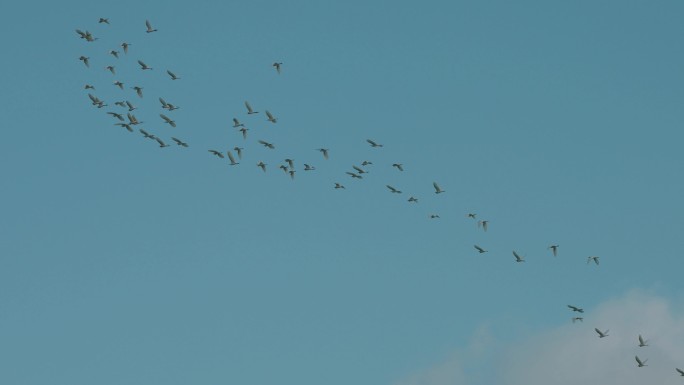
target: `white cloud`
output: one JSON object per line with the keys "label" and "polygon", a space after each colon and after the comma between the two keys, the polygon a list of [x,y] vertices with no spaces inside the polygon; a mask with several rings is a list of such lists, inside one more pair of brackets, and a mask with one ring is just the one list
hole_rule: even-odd
{"label": "white cloud", "polygon": [[[421,371],[396,385],[473,385],[477,384],[532,385],[598,384],[607,385],[657,384],[661,385],[684,384],[684,380],[675,370],[675,366],[684,369],[684,304],[675,304],[664,298],[642,291],[634,290],[617,299],[609,300],[586,312],[583,323],[572,324],[569,319],[567,324],[533,335],[525,340],[503,345],[495,343],[492,336],[479,330],[469,347],[455,353],[448,359],[430,368]],[[609,337],[599,339],[594,327],[602,330],[609,329]],[[646,367],[638,368],[634,356],[649,360]],[[649,347],[638,347],[638,334],[648,340]],[[486,375],[477,372],[483,370],[494,372]]]}

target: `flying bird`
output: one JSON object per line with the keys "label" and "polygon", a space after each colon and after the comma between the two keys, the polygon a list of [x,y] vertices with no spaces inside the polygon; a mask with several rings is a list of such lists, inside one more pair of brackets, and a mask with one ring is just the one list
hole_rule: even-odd
{"label": "flying bird", "polygon": [[433,186],[435,190],[435,194],[439,194],[445,192],[445,191],[441,189],[439,185],[435,182],[433,182]]}
{"label": "flying bird", "polygon": [[237,146],[233,148],[234,152],[235,150],[237,154],[239,159],[242,159],[242,152],[243,148],[239,147],[237,147]]}
{"label": "flying bird", "polygon": [[276,123],[277,121],[277,119],[273,117],[273,115],[267,110],[265,110],[265,114],[267,115],[267,121],[269,121],[273,123]]}
{"label": "flying bird", "polygon": [[134,125],[140,124],[143,122],[138,121],[135,115],[131,114],[132,113],[127,113],[127,117],[129,121],[129,124]]}
{"label": "flying bird", "polygon": [[116,118],[121,121],[125,121],[123,115],[113,112],[108,112],[106,113]]}
{"label": "flying bird", "polygon": [[642,361],[638,356],[635,356],[635,359],[638,365],[638,367],[642,367],[647,366],[646,363],[648,361],[647,359]]}
{"label": "flying bird", "polygon": [[119,57],[119,52],[115,50],[110,50],[109,53],[110,54],[116,58],[118,59]]}
{"label": "flying bird", "polygon": [[156,137],[155,139],[159,144],[161,148],[168,147],[169,147],[169,144],[167,144],[160,139],[161,138]]}
{"label": "flying bird", "polygon": [[258,111],[254,111],[249,103],[250,102],[245,101],[244,103],[246,108],[247,108],[248,114],[254,114],[258,113]]}
{"label": "flying bird", "polygon": [[557,253],[559,245],[552,245],[547,248],[550,249],[552,251],[553,255],[553,256],[557,256]]}
{"label": "flying bird", "polygon": [[145,63],[140,60],[137,60],[138,64],[140,65],[142,70],[152,70],[153,68],[146,65]]}
{"label": "flying bird", "polygon": [[353,178],[361,179],[364,178],[360,175],[352,172],[347,172],[345,173],[349,175]]}
{"label": "flying bird", "polygon": [[368,173],[368,172],[362,169],[361,168],[354,165],[352,167],[360,174]]}
{"label": "flying bird", "polygon": [[239,131],[242,133],[243,139],[247,140],[247,131],[250,130],[244,127],[242,127]]}
{"label": "flying bird", "polygon": [[171,139],[175,141],[177,145],[184,147],[188,147],[188,144],[174,137]]}
{"label": "flying bird", "polygon": [[115,67],[110,65],[111,66],[106,66],[105,69],[110,71],[113,74],[115,74]]}
{"label": "flying bird", "polygon": [[638,335],[639,347],[644,347],[649,346],[648,344],[648,340],[644,340],[641,335]]}
{"label": "flying bird", "polygon": [[164,114],[160,114],[160,116],[165,122],[166,123],[175,128],[176,127],[176,123],[165,115]]}
{"label": "flying bird", "polygon": [[485,232],[487,231],[488,227],[488,220],[482,220],[478,222],[478,227],[482,227]]}
{"label": "flying bird", "polygon": [[148,138],[152,139],[157,138],[153,135],[148,133],[148,132],[141,128],[140,130],[139,128],[139,132],[144,135],[144,138]]}
{"label": "flying bird", "polygon": [[602,331],[597,328],[595,328],[595,330],[598,334],[600,339],[608,336],[608,334],[609,330],[603,331]]}
{"label": "flying bird", "polygon": [[344,186],[339,183],[335,182],[335,184],[334,188],[337,189],[347,189]]}
{"label": "flying bird", "polygon": [[283,63],[281,62],[274,62],[272,65],[276,70],[279,75],[281,72],[281,67]]}
{"label": "flying bird", "polygon": [[101,23],[110,24],[108,18],[99,18],[98,24],[99,23]]}
{"label": "flying bird", "polygon": [[388,185],[385,186],[393,193],[403,193],[399,190],[398,190],[392,186]]}
{"label": "flying bird", "polygon": [[115,123],[115,125],[117,125],[127,129],[129,132],[133,132],[133,130],[130,124],[122,123]]}
{"label": "flying bird", "polygon": [[220,158],[224,158],[223,154],[221,152],[214,150],[209,150],[207,151],[219,157]]}
{"label": "flying bird", "polygon": [[572,305],[567,305],[572,311],[582,313],[585,311],[583,309]]}
{"label": "flying bird", "polygon": [[440,216],[437,214],[430,214],[429,217],[431,219],[440,219]]}
{"label": "flying bird", "polygon": [[[133,104],[128,101],[125,101],[126,105],[128,106],[128,110],[131,111],[135,110],[136,109],[137,109]],[[140,95],[142,95],[142,91],[140,91]]]}
{"label": "flying bird", "polygon": [[516,251],[513,251],[513,254],[516,259],[516,262],[525,262],[524,258],[519,255]]}
{"label": "flying bird", "polygon": [[233,118],[234,125],[233,126],[234,128],[243,127],[244,127],[244,124],[240,123],[238,119],[237,118]]}
{"label": "flying bird", "polygon": [[149,33],[156,32],[157,30],[158,29],[153,29],[148,19],[145,23],[147,28],[146,32]]}
{"label": "flying bird", "polygon": [[170,76],[172,80],[177,80],[181,78],[177,76],[174,73],[169,70],[166,71],[169,76]]}
{"label": "flying bird", "polygon": [[574,324],[577,321],[583,322],[581,321],[583,321],[583,317],[574,317],[573,316],[572,321]]}
{"label": "flying bird", "polygon": [[381,144],[379,144],[372,140],[371,139],[367,139],[367,142],[373,147],[383,147],[383,145]]}
{"label": "flying bird", "polygon": [[676,371],[682,376],[684,376],[684,371],[678,368],[676,368]]}
{"label": "flying bird", "polygon": [[362,164],[362,166],[366,166],[374,164],[373,163],[369,161],[363,161]]}
{"label": "flying bird", "polygon": [[263,140],[258,140],[258,144],[259,143],[270,149],[274,149],[276,147],[271,143],[267,142]]}
{"label": "flying bird", "polygon": [[304,171],[311,171],[315,170],[315,167],[307,164],[304,164]]}
{"label": "flying bird", "polygon": [[261,168],[265,173],[266,170],[266,164],[261,161],[260,160],[257,164],[257,166]]}
{"label": "flying bird", "polygon": [[88,66],[89,68],[89,57],[81,56],[80,55],[79,60],[81,60],[87,68]]}
{"label": "flying bird", "polygon": [[488,251],[484,249],[477,245],[474,245],[474,247],[479,253],[483,253],[488,252]]}
{"label": "flying bird", "polygon": [[92,34],[88,31],[87,30],[84,32],[78,29],[76,29],[76,31],[80,36],[80,38],[84,39],[89,42],[92,42],[98,39],[99,38],[94,38]]}
{"label": "flying bird", "polygon": [[124,83],[120,81],[116,81],[113,83],[116,87],[117,85],[122,91],[123,89]]}
{"label": "flying bird", "polygon": [[414,203],[418,203],[418,199],[412,196],[408,199],[408,202]]}
{"label": "flying bird", "polygon": [[135,86],[134,87],[130,87],[135,90],[138,96],[141,98],[143,97],[143,93],[142,91],[143,87]]}
{"label": "flying bird", "polygon": [[84,89],[90,89],[95,90],[95,87],[89,84],[85,84]]}
{"label": "flying bird", "polygon": [[287,158],[286,160],[285,158],[285,162],[287,162],[289,167],[289,169],[294,169],[294,162],[293,164],[294,160],[293,159]]}
{"label": "flying bird", "polygon": [[230,151],[227,151],[227,155],[230,161],[230,164],[231,166],[239,164],[239,163],[235,161],[235,159]]}
{"label": "flying bird", "polygon": [[467,216],[469,218],[476,219],[476,213],[468,213]]}
{"label": "flying bird", "polygon": [[403,169],[403,165],[398,163],[394,163],[393,165],[392,163],[392,167],[394,167],[398,169],[400,171],[404,171]]}
{"label": "flying bird", "polygon": [[125,54],[127,54],[128,50],[128,47],[132,44],[125,42],[124,41],[121,45],[121,47],[122,47]]}
{"label": "flying bird", "polygon": [[321,152],[325,160],[326,158],[326,161],[329,157],[329,149],[325,148],[318,148],[320,149],[316,149]]}
{"label": "flying bird", "polygon": [[596,265],[599,265],[599,257],[595,256],[589,256],[587,260],[587,264],[591,263],[591,261],[595,262]]}

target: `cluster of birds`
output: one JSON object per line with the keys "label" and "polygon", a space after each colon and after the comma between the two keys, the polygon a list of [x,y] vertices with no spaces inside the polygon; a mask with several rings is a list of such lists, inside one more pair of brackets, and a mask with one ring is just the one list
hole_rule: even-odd
{"label": "cluster of birds", "polygon": [[[131,132],[135,132],[134,127],[144,124],[132,113],[138,109],[130,100],[125,99],[113,102],[119,109],[115,111],[107,111],[106,114],[117,120],[115,124]],[[110,62],[103,69],[113,75],[117,75],[116,62],[127,57],[132,44],[125,41],[107,52]],[[245,147],[236,146],[226,151],[207,149],[209,153],[219,159],[228,159],[230,166],[240,165]],[[162,123],[174,128],[178,127],[176,121],[163,112],[170,113],[179,109],[179,106],[168,102],[162,97],[158,97],[161,109],[158,115]],[[369,174],[369,168],[374,165],[372,161],[365,160],[351,166],[344,174],[355,180],[361,180]],[[285,159],[277,167],[294,180],[297,171],[294,158]],[[107,102],[94,95],[95,87],[91,84],[85,84],[84,89],[93,91],[87,94],[92,105],[99,109],[110,106]],[[143,138],[154,140],[162,149],[171,146],[156,134],[151,133],[141,127],[136,127]],[[232,124],[243,141],[247,142],[249,128],[236,117],[232,117]],[[100,40],[89,31],[76,29],[78,36],[89,44]],[[467,218],[476,221],[477,226],[487,233],[490,220],[477,220],[477,213],[466,213]],[[139,84],[128,87],[136,93],[130,97],[143,98],[143,88]],[[245,101],[244,106],[247,117],[251,117],[261,112],[254,110],[249,102]],[[264,108],[265,121],[276,124],[279,120],[268,110]],[[257,143],[265,148],[272,150],[276,148],[275,144],[260,138]],[[151,71],[154,69],[140,59],[136,59],[140,71]],[[384,145],[372,139],[366,139],[366,143],[373,149],[382,149]],[[186,141],[175,137],[169,138],[179,147],[186,148],[190,146]],[[328,160],[330,156],[330,148],[316,148],[324,160]],[[146,19],[144,33],[149,34],[159,31]],[[437,182],[433,182],[432,186],[435,196],[446,192]],[[513,249],[512,254],[516,263],[526,262],[524,256]],[[390,184],[384,185],[391,194],[403,194],[402,190]],[[91,67],[91,60],[89,56],[81,55],[79,59],[87,69]],[[169,81],[176,81],[182,79],[172,71],[166,68]],[[554,244],[547,247],[555,258],[558,254],[560,245]],[[283,63],[275,61],[272,65],[278,75],[282,73]],[[317,167],[304,162],[301,170],[308,172],[315,171]],[[111,85],[125,92],[124,82],[116,79]],[[587,264],[599,265],[599,256],[588,256]],[[645,367],[647,360],[635,355],[637,367]],[[391,167],[400,172],[404,172],[404,164],[392,162]],[[255,164],[263,172],[267,172],[267,163],[261,160]],[[608,336],[609,329],[604,331],[594,328],[600,339]],[[649,344],[639,334],[638,339],[638,347],[645,347]],[[419,201],[415,195],[409,195],[407,202],[416,205]],[[490,252],[475,243],[474,248],[480,254]],[[337,181],[332,187],[338,190],[346,189],[345,185]],[[582,308],[571,305],[567,305],[573,312],[584,313]],[[585,319],[581,316],[571,317],[572,323],[581,322]],[[110,25],[108,18],[100,18],[98,24]],[[427,215],[431,219],[440,219],[439,214],[434,213]],[[684,370],[675,368],[680,375],[684,377]]]}

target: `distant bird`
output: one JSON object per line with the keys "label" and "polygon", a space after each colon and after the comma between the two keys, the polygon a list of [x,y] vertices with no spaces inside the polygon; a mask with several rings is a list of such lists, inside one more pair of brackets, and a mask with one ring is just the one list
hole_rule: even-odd
{"label": "distant bird", "polygon": [[230,164],[231,166],[239,164],[239,163],[235,161],[235,159],[230,151],[227,151],[227,155],[230,161]]}
{"label": "distant bird", "polygon": [[292,180],[293,179],[294,181],[295,172],[297,171],[293,170],[289,170],[289,172],[288,172]]}
{"label": "distant bird", "polygon": [[276,70],[279,75],[281,72],[281,67],[283,63],[279,62],[274,62],[272,65]]}
{"label": "distant bird", "polygon": [[383,145],[381,144],[379,144],[372,140],[371,139],[367,139],[367,142],[373,147],[383,147]]}
{"label": "distant bird", "polygon": [[80,55],[79,60],[81,60],[87,68],[88,66],[89,68],[89,57],[81,56]]}
{"label": "distant bird", "polygon": [[294,169],[294,162],[293,164],[294,160],[289,158],[284,160],[288,163],[289,169]]}
{"label": "distant bird", "polygon": [[248,114],[254,114],[258,113],[258,111],[254,111],[249,103],[250,102],[245,101],[244,103],[246,108],[247,108],[248,112]]}
{"label": "distant bird", "polygon": [[574,317],[573,316],[572,321],[574,324],[577,321],[583,322],[581,321],[583,321],[583,317]]}
{"label": "distant bird", "polygon": [[366,166],[374,164],[373,163],[369,161],[363,161],[362,164],[362,166]]}
{"label": "distant bird", "polygon": [[[128,101],[125,101],[126,105],[128,106],[128,110],[131,111],[137,109],[133,104]],[[142,95],[142,91],[140,91],[139,95]]]}
{"label": "distant bird", "polygon": [[244,127],[242,127],[239,131],[242,133],[243,139],[247,140],[247,131],[250,130]]}
{"label": "distant bird", "polygon": [[110,54],[116,58],[118,59],[119,57],[119,52],[115,50],[110,50],[109,53]]}
{"label": "distant bird", "polygon": [[646,363],[648,361],[647,359],[642,361],[638,356],[635,356],[635,359],[638,365],[638,367],[642,367],[647,366]]}
{"label": "distant bird", "polygon": [[88,97],[89,97],[92,103],[92,104],[97,106],[103,104],[103,103],[100,99],[93,95],[89,93],[88,92]]}
{"label": "distant bird", "polygon": [[414,203],[418,203],[418,199],[412,196],[408,199],[408,202]]}
{"label": "distant bird", "polygon": [[122,47],[125,54],[127,54],[128,50],[128,47],[132,44],[125,42],[124,41],[121,45],[121,47]]}
{"label": "distant bird", "polygon": [[163,114],[159,114],[160,116],[165,122],[166,123],[175,128],[176,127],[176,123],[165,115]]}
{"label": "distant bird", "polygon": [[334,188],[337,189],[347,189],[344,186],[339,183],[336,182]]}
{"label": "distant bird", "polygon": [[260,160],[257,164],[257,166],[261,168],[265,173],[266,170],[266,164],[261,161]]}
{"label": "distant bird", "polygon": [[142,93],[143,87],[135,86],[134,87],[130,87],[135,90],[138,96],[141,98],[143,97],[143,91]]}
{"label": "distant bird", "polygon": [[137,60],[138,64],[140,65],[142,70],[152,70],[153,68],[148,66],[147,64],[140,60]]}
{"label": "distant bird", "polygon": [[429,217],[431,219],[440,219],[440,216],[437,214],[430,214]]}
{"label": "distant bird", "polygon": [[582,313],[585,311],[583,309],[572,305],[567,305],[572,311]]}
{"label": "distant bird", "polygon": [[170,76],[172,80],[177,80],[181,78],[177,76],[174,73],[169,70],[166,71],[169,76]]}
{"label": "distant bird", "polygon": [[153,29],[148,19],[145,23],[147,28],[146,32],[149,33],[156,32],[157,30],[158,29]]}
{"label": "distant bird", "polygon": [[488,251],[484,249],[477,245],[474,245],[474,247],[479,253],[483,253],[488,252]]}
{"label": "distant bird", "polygon": [[233,123],[234,121],[233,127],[236,128],[240,127],[244,127],[244,124],[240,123],[238,119],[237,118],[233,118]]}
{"label": "distant bird", "polygon": [[99,18],[98,24],[99,23],[101,23],[110,24],[108,18]]}
{"label": "distant bird", "polygon": [[353,178],[359,179],[363,179],[364,178],[360,175],[352,172],[347,172],[345,173],[349,175]]}
{"label": "distant bird", "polygon": [[283,170],[283,171],[286,175],[288,172],[288,167],[284,165],[281,165],[280,164],[279,169]]}
{"label": "distant bird", "polygon": [[243,148],[239,147],[237,147],[237,146],[233,148],[234,152],[235,150],[237,154],[239,159],[242,159],[242,152]]}
{"label": "distant bird", "polygon": [[307,165],[309,164],[304,164],[304,171],[311,171],[315,170],[315,167],[313,166]]}
{"label": "distant bird", "polygon": [[393,165],[392,163],[392,167],[394,167],[398,169],[400,171],[404,171],[403,169],[403,165],[398,163],[394,163]]}
{"label": "distant bird", "polygon": [[164,109],[168,109],[168,104],[163,98],[159,97],[159,100],[162,105],[163,110]]}
{"label": "distant bird", "polygon": [[127,117],[129,121],[129,124],[134,125],[140,124],[143,122],[138,121],[135,115],[129,113],[128,112]]}
{"label": "distant bird", "polygon": [[316,149],[321,152],[325,160],[326,158],[326,161],[329,157],[329,149],[325,148],[318,148],[320,149]]}
{"label": "distant bird", "polygon": [[[118,105],[117,106],[126,108],[126,106],[125,101],[118,101],[114,103],[116,104],[114,105]],[[123,84],[122,82],[121,84]],[[116,83],[115,84],[116,86]]]}
{"label": "distant bird", "polygon": [[159,144],[161,148],[168,147],[169,147],[169,145],[162,141],[160,138],[156,137],[155,139]]}
{"label": "distant bird", "polygon": [[115,74],[115,67],[110,65],[108,66],[106,66],[105,69],[110,71],[113,74]]}
{"label": "distant bird", "polygon": [[78,29],[76,29],[76,31],[80,36],[81,39],[84,39],[89,42],[93,42],[94,41],[98,39],[96,38],[94,38],[92,34],[88,31],[87,30],[84,32]]}
{"label": "distant bird", "polygon": [[177,145],[184,147],[188,147],[188,144],[174,137],[171,139],[175,141]]}
{"label": "distant bird", "polygon": [[124,123],[115,123],[115,125],[117,125],[127,129],[129,132],[133,132],[133,128],[128,124]]}
{"label": "distant bird", "polygon": [[433,182],[433,186],[435,190],[435,194],[439,194],[445,192],[445,191],[441,189],[439,185],[435,182]]}
{"label": "distant bird", "polygon": [[123,115],[113,112],[108,112],[106,113],[116,118],[121,121],[125,121]]}
{"label": "distant bird", "polygon": [[259,143],[270,149],[274,149],[276,147],[271,143],[267,142],[263,140],[258,140],[258,144]]}
{"label": "distant bird", "polygon": [[219,157],[220,158],[224,158],[223,154],[221,152],[214,150],[209,150],[207,151]]}
{"label": "distant bird", "polygon": [[267,110],[265,110],[265,114],[267,115],[267,121],[269,121],[273,123],[276,123],[277,121],[277,119],[273,117],[273,115]]}
{"label": "distant bird", "polygon": [[599,265],[599,257],[595,256],[589,256],[587,260],[587,264],[591,263],[591,261],[595,262],[596,265]]}
{"label": "distant bird", "polygon": [[488,222],[490,222],[486,220],[482,220],[478,222],[478,227],[482,227],[485,232],[487,231],[488,227]]}
{"label": "distant bird", "polygon": [[684,371],[678,368],[676,368],[676,371],[682,376],[684,376]]}
{"label": "distant bird", "polygon": [[148,132],[141,128],[140,130],[139,128],[139,132],[144,135],[144,138],[148,138],[153,139],[156,137],[153,135],[148,133]]}
{"label": "distant bird", "polygon": [[524,258],[519,255],[516,251],[513,251],[513,254],[516,260],[516,262],[525,262]]}
{"label": "distant bird", "polygon": [[603,331],[602,331],[597,328],[595,328],[595,330],[598,334],[600,339],[608,336],[608,334],[609,330]]}
{"label": "distant bird", "polygon": [[94,91],[95,87],[89,84],[85,84],[84,89],[93,89]]}
{"label": "distant bird", "polygon": [[648,340],[644,340],[641,335],[638,335],[639,347],[645,347],[649,346],[648,344]]}
{"label": "distant bird", "polygon": [[367,171],[360,168],[355,165],[351,166],[360,174],[362,174],[369,173]]}
{"label": "distant bird", "polygon": [[559,245],[552,245],[547,248],[550,249],[552,251],[553,255],[553,256],[557,256],[557,253]]}
{"label": "distant bird", "polygon": [[392,186],[388,185],[385,186],[393,193],[401,193],[403,192],[397,189]]}
{"label": "distant bird", "polygon": [[123,89],[124,83],[120,81],[116,81],[113,83],[116,87],[117,85],[122,91]]}
{"label": "distant bird", "polygon": [[476,219],[476,213],[468,213],[467,216],[469,218]]}

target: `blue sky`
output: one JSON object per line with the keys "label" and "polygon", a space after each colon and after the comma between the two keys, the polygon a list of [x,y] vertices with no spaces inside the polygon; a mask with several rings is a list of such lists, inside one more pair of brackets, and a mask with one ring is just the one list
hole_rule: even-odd
{"label": "blue sky", "polygon": [[[117,2],[103,5],[87,2],[13,4],[0,15],[0,34],[7,57],[0,66],[4,126],[0,167],[3,177],[0,229],[0,382],[15,384],[277,384],[371,384],[406,385],[562,383],[552,376],[566,372],[568,381],[679,383],[674,367],[684,367],[684,286],[681,279],[684,219],[681,140],[684,53],[680,47],[684,6],[676,1],[491,2],[259,1],[235,3]],[[130,134],[105,112],[128,112],[113,102],[131,100],[142,123]],[[211,148],[224,152],[238,145],[245,150],[236,167],[208,152]],[[361,181],[344,174],[365,160],[373,162]],[[572,324],[568,303],[585,308],[585,322]],[[163,149],[136,131],[140,126],[172,145]],[[287,157],[295,160],[294,181],[277,168]],[[133,45],[117,59],[107,53],[125,40]],[[465,215],[472,212],[490,224],[486,233]],[[231,123],[235,117],[250,129],[246,141]],[[79,38],[74,29],[89,30],[98,40],[89,43]],[[636,348],[637,334],[649,336],[651,347]],[[110,104],[100,109],[91,105],[88,92]],[[182,108],[169,112],[160,108],[159,97]],[[649,367],[636,368],[634,354],[649,358]],[[611,329],[611,338],[598,339],[593,328]],[[160,112],[176,120],[176,129],[162,122]],[[600,266],[586,264],[588,256],[600,256]],[[526,263],[514,263],[513,250],[526,257]],[[188,149],[174,145],[171,136],[188,142]],[[274,151],[257,144],[258,139],[275,143]],[[266,121],[265,109],[278,118],[276,125]],[[159,31],[145,34],[146,18]],[[247,116],[244,101],[261,113]],[[173,82],[165,73],[168,68],[182,78]],[[129,87],[144,86],[142,99]],[[315,149],[330,148],[328,161]],[[557,258],[546,247],[560,244]],[[433,181],[447,192],[434,195]],[[562,352],[565,359],[554,360],[549,352]],[[155,69],[142,72],[138,59]],[[366,138],[384,145],[371,149]],[[390,194],[388,183],[404,193]],[[271,63],[283,62],[281,75]],[[78,59],[90,56],[89,69]],[[490,252],[477,254],[476,243]],[[317,168],[304,172],[304,162]],[[104,69],[115,64],[116,75]]]}

